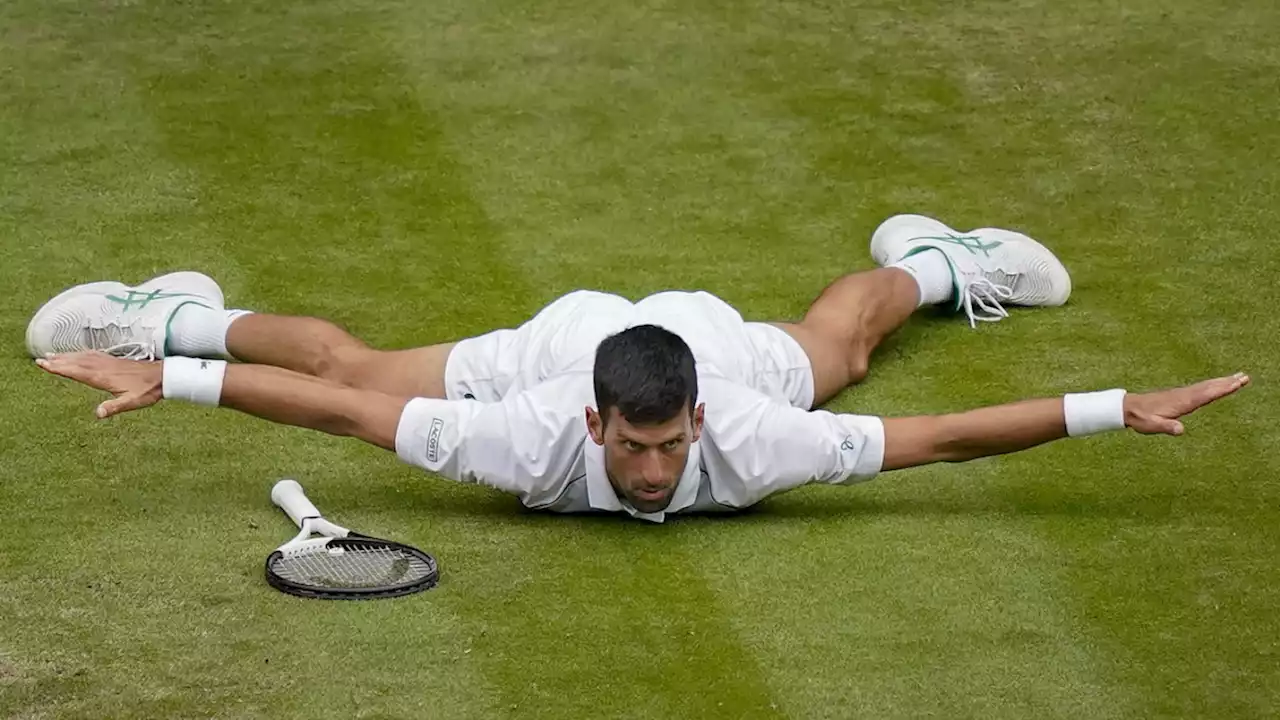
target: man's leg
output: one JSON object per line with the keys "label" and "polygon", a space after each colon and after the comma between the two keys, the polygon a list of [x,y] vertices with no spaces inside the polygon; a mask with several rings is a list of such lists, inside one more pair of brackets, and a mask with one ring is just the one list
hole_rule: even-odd
{"label": "man's leg", "polygon": [[826,402],[848,385],[861,381],[866,375],[872,352],[889,334],[902,325],[915,309],[926,304],[953,303],[956,310],[963,310],[974,327],[978,321],[997,321],[1008,315],[1000,303],[1028,306],[1054,306],[1064,304],[1071,292],[1071,281],[1067,270],[1051,251],[1026,235],[997,228],[983,228],[963,234],[934,219],[918,215],[899,215],[884,221],[873,234],[870,252],[881,269],[844,276],[830,285],[814,303],[800,324],[778,324],[798,341],[810,359],[814,376],[815,406]]}
{"label": "man's leg", "polygon": [[812,305],[799,323],[776,323],[799,343],[809,358],[814,377],[814,407],[822,405],[848,386],[862,381],[867,374],[872,352],[885,338],[902,325],[922,303],[920,285],[911,273],[899,267],[888,267],[843,276],[829,285]]}
{"label": "man's leg", "polygon": [[[159,276],[134,287],[106,281],[83,284],[65,290],[40,307],[28,325],[26,336],[27,350],[34,357],[89,350],[105,351],[118,356],[147,360],[173,356],[238,359],[247,362],[272,365],[327,379],[339,384],[404,396],[445,397],[445,370],[454,342],[409,350],[387,352],[375,350],[330,322],[314,318],[257,315],[238,310],[224,311],[224,293],[214,280],[198,272],[182,271]],[[482,364],[478,374],[491,382],[498,374],[484,364],[486,345],[470,365]]]}
{"label": "man's leg", "polygon": [[237,360],[286,368],[332,381],[346,386],[406,397],[445,398],[445,367],[454,342],[404,350],[386,351],[374,349],[329,321],[316,318],[249,314],[233,320],[228,327],[226,342],[228,353]]}
{"label": "man's leg", "polygon": [[445,398],[445,367],[454,342],[407,350],[391,351],[376,350],[331,322],[318,318],[222,311],[194,306],[179,309],[173,320],[168,345],[171,354],[205,357],[226,356],[243,362],[277,366],[329,380],[342,385],[400,396]]}

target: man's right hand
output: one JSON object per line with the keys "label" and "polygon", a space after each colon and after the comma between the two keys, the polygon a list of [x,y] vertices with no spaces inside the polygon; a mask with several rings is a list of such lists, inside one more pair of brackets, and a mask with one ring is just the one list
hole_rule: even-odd
{"label": "man's right hand", "polygon": [[1124,401],[1124,412],[1126,425],[1140,433],[1178,435],[1184,434],[1184,426],[1178,419],[1200,408],[1235,392],[1249,384],[1250,379],[1245,373],[1237,373],[1231,376],[1220,377],[1173,389],[1146,393],[1131,393],[1126,395]]}

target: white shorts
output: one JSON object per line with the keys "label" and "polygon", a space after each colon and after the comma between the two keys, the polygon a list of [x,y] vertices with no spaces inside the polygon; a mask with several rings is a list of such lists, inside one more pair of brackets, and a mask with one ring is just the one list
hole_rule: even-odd
{"label": "white shorts", "polygon": [[725,302],[708,293],[663,292],[634,303],[617,295],[579,290],[557,299],[520,327],[495,331],[459,342],[450,353],[444,374],[447,399],[471,398],[484,402],[498,402],[509,393],[525,391],[551,376],[569,372],[584,372],[589,382],[597,346],[606,337],[637,324],[654,323],[680,335],[693,351],[699,373],[713,373],[743,384],[777,400],[808,411],[815,397],[811,362],[798,342],[782,329],[766,323],[744,322],[740,314]]}

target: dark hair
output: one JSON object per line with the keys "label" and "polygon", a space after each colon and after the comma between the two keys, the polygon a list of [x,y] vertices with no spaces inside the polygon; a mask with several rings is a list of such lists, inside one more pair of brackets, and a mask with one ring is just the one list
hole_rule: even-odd
{"label": "dark hair", "polygon": [[684,408],[692,409],[698,391],[694,357],[689,347],[678,335],[655,325],[639,325],[608,337],[598,345],[594,366],[594,386],[597,408],[603,420],[607,419],[609,408],[616,407],[628,422],[641,425],[662,423],[673,418]]}

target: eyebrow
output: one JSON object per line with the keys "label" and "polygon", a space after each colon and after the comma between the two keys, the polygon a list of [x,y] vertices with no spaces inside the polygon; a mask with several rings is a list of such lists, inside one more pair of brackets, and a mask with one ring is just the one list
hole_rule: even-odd
{"label": "eyebrow", "polygon": [[687,434],[682,432],[677,435],[651,444],[646,443],[634,438],[632,438],[622,433],[619,433],[619,439],[625,443],[634,443],[646,447],[650,447],[656,445],[662,445],[671,442],[684,440]]}

